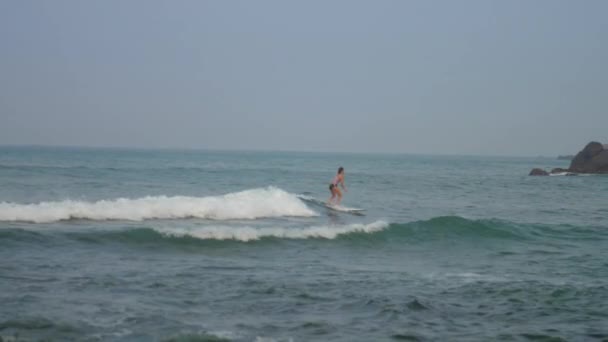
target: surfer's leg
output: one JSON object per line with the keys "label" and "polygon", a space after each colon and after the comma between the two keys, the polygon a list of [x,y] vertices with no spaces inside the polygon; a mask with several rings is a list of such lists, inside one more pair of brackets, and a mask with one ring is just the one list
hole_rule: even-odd
{"label": "surfer's leg", "polygon": [[337,195],[337,200],[335,204],[338,205],[340,204],[342,198],[342,194],[338,187],[336,186],[334,187],[335,195]]}
{"label": "surfer's leg", "polygon": [[334,189],[336,188],[332,185],[334,184],[330,184],[329,188],[331,195],[327,202],[328,205],[332,204],[333,201],[336,195]]}

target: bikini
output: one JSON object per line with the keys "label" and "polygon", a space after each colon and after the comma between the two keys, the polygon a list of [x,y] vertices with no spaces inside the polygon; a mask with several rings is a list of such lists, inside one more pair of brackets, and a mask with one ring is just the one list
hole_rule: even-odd
{"label": "bikini", "polygon": [[337,187],[339,182],[339,178],[338,175],[336,175],[332,182],[331,184],[330,182],[329,189],[331,190],[335,187]]}

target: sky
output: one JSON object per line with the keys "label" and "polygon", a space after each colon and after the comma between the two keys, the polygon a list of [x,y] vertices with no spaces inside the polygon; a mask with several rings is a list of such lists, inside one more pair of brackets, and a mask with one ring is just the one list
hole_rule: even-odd
{"label": "sky", "polygon": [[0,145],[47,145],[238,150],[258,150],[532,156],[574,154],[592,140],[608,142],[608,0],[426,1],[374,1],[338,0],[286,1],[122,0],[86,1],[4,0],[0,2]]}

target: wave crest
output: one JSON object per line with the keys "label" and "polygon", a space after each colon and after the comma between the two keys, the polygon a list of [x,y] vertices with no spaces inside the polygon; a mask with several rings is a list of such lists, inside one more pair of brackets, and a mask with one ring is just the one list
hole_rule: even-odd
{"label": "wave crest", "polygon": [[74,219],[101,220],[117,220],[140,221],[148,219],[165,219],[198,218],[217,220],[244,219],[253,219],[273,217],[308,217],[318,215],[294,195],[275,187],[252,189],[220,196],[198,197],[176,196],[151,196],[134,199],[120,198],[112,200],[104,200],[93,202],[66,200],[33,204],[21,204],[6,202],[0,203],[0,221],[46,223]]}
{"label": "wave crest", "polygon": [[386,229],[390,225],[383,221],[377,221],[369,224],[355,224],[335,226],[315,226],[303,228],[261,227],[257,228],[251,227],[228,227],[216,226],[200,227],[195,229],[173,228],[154,228],[155,231],[167,237],[189,237],[204,240],[233,240],[246,242],[266,238],[297,239],[319,238],[328,239],[334,239],[340,236],[355,233],[374,233]]}

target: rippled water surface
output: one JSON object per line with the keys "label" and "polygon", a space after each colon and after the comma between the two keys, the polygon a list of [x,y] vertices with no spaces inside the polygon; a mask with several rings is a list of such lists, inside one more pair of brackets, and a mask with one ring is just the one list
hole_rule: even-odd
{"label": "rippled water surface", "polygon": [[[527,177],[531,167],[566,167],[565,162],[546,158],[531,158],[242,152],[168,151],[0,147],[0,338],[5,340],[212,341],[489,341],[608,341],[608,176]],[[326,187],[340,165],[345,167],[347,188],[343,206],[365,209],[363,216],[328,209],[322,204],[330,194]]]}

